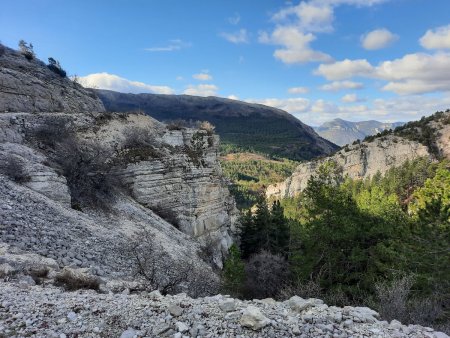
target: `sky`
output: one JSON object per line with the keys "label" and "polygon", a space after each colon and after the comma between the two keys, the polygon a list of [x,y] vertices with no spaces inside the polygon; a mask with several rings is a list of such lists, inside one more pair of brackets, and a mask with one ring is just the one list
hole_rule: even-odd
{"label": "sky", "polygon": [[0,42],[15,49],[20,39],[31,42],[38,58],[45,60],[49,57],[57,58],[69,75],[78,77],[84,86],[136,93],[185,94],[207,96],[211,95],[265,104],[286,110],[304,122],[314,126],[335,118],[357,121],[374,119],[385,122],[414,120],[437,111],[450,108],[450,0],[307,0],[301,1],[265,0],[63,0],[1,0],[0,19]]}

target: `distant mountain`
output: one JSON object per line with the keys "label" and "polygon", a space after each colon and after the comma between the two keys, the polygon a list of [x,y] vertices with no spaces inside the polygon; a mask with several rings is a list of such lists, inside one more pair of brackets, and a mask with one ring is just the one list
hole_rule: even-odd
{"label": "distant mountain", "polygon": [[313,128],[322,137],[336,144],[341,146],[349,144],[358,139],[362,140],[367,136],[374,135],[387,129],[393,129],[404,124],[404,122],[384,123],[373,120],[368,121],[352,122],[337,118],[331,121],[325,123],[318,127]]}
{"label": "distant mountain", "polygon": [[96,90],[98,95],[108,111],[141,111],[161,121],[168,121],[180,119],[189,120],[209,121],[216,126],[216,132],[220,135],[222,144],[263,153],[272,156],[283,157],[295,160],[305,160],[329,154],[338,149],[336,145],[322,138],[309,126],[282,110],[258,104],[252,104],[239,101],[216,97],[201,97],[182,95],[134,94],[128,94],[105,90]]}

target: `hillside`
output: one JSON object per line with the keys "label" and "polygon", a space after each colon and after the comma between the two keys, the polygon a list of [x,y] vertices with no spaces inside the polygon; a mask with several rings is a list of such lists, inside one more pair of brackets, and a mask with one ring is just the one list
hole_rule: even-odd
{"label": "hillside", "polygon": [[322,137],[340,146],[343,146],[351,143],[357,140],[362,140],[367,136],[374,135],[388,129],[394,129],[404,124],[403,122],[385,123],[373,120],[368,121],[352,122],[337,118],[331,121],[324,123],[318,127],[314,127],[314,130]]}
{"label": "hillside", "polygon": [[291,115],[281,110],[258,104],[252,104],[239,101],[216,97],[200,97],[181,95],[133,94],[127,94],[104,90],[96,90],[97,93],[108,111],[141,111],[160,121],[171,121],[179,119],[198,121],[208,121],[214,125],[224,147],[230,146],[236,148],[264,153],[272,156],[300,160],[308,159],[329,154],[335,151],[338,147],[317,135],[312,128],[306,125]]}
{"label": "hillside", "polygon": [[[185,128],[174,130],[146,115],[106,113],[101,102],[94,93],[52,71],[41,61],[27,58],[19,52],[6,48],[0,58],[0,82],[2,86],[0,93],[0,235],[1,257],[0,278],[20,282],[37,269],[43,270],[41,278],[51,271],[50,281],[57,275],[72,274],[71,270],[78,271],[81,280],[93,280],[92,285],[131,283],[136,288],[162,288],[169,292],[184,292],[207,295],[217,290],[219,278],[214,269],[220,269],[232,243],[238,215],[234,201],[227,188],[217,157],[219,143],[217,135],[208,130]],[[189,283],[199,278],[195,271],[203,271],[202,282],[194,282],[199,287],[195,292]],[[152,252],[152,261],[138,255],[142,252]]]}
{"label": "hillside", "polygon": [[450,158],[450,110],[444,112],[438,112],[419,121],[410,122],[391,131],[387,130],[373,136],[368,136],[362,141],[345,147],[333,155],[328,157],[300,164],[291,176],[282,182],[269,186],[266,192],[267,196],[276,198],[293,197],[306,188],[308,180],[322,164],[328,161],[333,161],[343,168],[343,174],[355,179],[362,179],[374,176],[378,171],[382,174],[394,167],[398,167],[407,161],[422,157],[427,157],[432,159],[443,158]]}

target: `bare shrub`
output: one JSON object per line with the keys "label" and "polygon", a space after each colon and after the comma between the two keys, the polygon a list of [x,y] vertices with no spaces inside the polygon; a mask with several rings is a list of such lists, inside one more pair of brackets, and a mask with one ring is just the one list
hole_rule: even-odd
{"label": "bare shrub", "polygon": [[28,43],[23,40],[20,40],[18,45],[20,53],[25,56],[26,59],[30,61],[30,60],[34,59],[35,55],[32,43]]}
{"label": "bare shrub", "polygon": [[444,297],[438,294],[420,298],[414,298],[412,290],[415,280],[415,276],[410,275],[395,279],[391,282],[386,282],[375,284],[377,302],[376,306],[382,318],[389,321],[395,319],[400,321],[405,324],[419,324],[427,326],[431,326],[438,322],[444,315],[442,302]]}
{"label": "bare shrub", "polygon": [[70,291],[82,289],[89,289],[98,290],[100,285],[100,279],[96,277],[85,274],[69,268],[65,268],[55,276],[55,284],[59,286],[63,286],[65,289]]}
{"label": "bare shrub", "polygon": [[206,131],[209,136],[213,135],[214,134],[215,126],[211,123],[207,121],[203,121],[199,123],[199,129],[204,130]]}
{"label": "bare shrub", "polygon": [[299,280],[293,283],[289,283],[284,285],[279,294],[280,299],[288,299],[295,295],[304,298],[316,298],[323,299],[323,291],[318,280],[312,280],[304,281]]}
{"label": "bare shrub", "polygon": [[212,271],[199,269],[193,262],[185,258],[177,260],[172,259],[166,252],[161,244],[157,242],[153,234],[147,230],[143,229],[137,233],[133,239],[126,245],[124,253],[131,259],[133,265],[134,275],[144,280],[146,290],[158,290],[163,294],[173,294],[178,292],[185,291],[193,297],[210,295],[218,290],[218,284],[214,277]]}
{"label": "bare shrub", "polygon": [[108,210],[111,204],[114,200],[114,191],[121,187],[121,183],[117,176],[113,174],[114,166],[113,158],[114,154],[112,150],[94,142],[77,140],[76,137],[71,137],[57,145],[54,160],[60,167],[64,176],[66,177],[72,200],[72,207],[79,209],[89,206]]}
{"label": "bare shrub", "polygon": [[155,137],[150,129],[141,127],[135,127],[129,127],[125,129],[123,133],[125,137],[123,144],[123,148],[137,148],[151,146],[156,145]]}
{"label": "bare shrub", "polygon": [[413,276],[405,276],[388,283],[389,282],[378,283],[375,285],[376,295],[378,302],[378,310],[382,318],[389,320],[396,319],[406,323],[408,315],[408,299],[414,280]]}
{"label": "bare shrub", "polygon": [[245,267],[246,277],[245,287],[247,296],[251,298],[259,298],[276,297],[278,294],[282,285],[286,283],[288,276],[288,265],[285,259],[280,255],[274,255],[267,251],[263,251],[250,257]]}
{"label": "bare shrub", "polygon": [[25,166],[22,160],[18,157],[9,153],[4,159],[0,165],[0,171],[12,180],[18,183],[24,183],[30,181],[31,178],[28,171]]}
{"label": "bare shrub", "polygon": [[177,120],[168,121],[166,126],[168,130],[172,131],[175,130],[181,130],[186,129],[187,125],[187,121],[181,119],[177,119]]}
{"label": "bare shrub", "polygon": [[50,117],[45,117],[39,125],[33,129],[27,131],[26,135],[29,140],[36,141],[41,148],[47,148],[54,149],[57,144],[69,138],[74,138],[74,132],[72,127],[71,127],[69,122],[65,119],[58,117],[52,117],[48,116]]}

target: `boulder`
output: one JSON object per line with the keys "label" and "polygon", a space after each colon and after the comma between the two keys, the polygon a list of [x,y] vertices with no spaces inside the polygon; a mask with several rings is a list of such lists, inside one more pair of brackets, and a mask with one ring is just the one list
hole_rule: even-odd
{"label": "boulder", "polygon": [[243,314],[240,320],[240,324],[244,327],[250,328],[250,329],[254,330],[258,330],[266,326],[270,323],[270,320],[262,314],[260,310],[257,307],[253,306],[248,306],[245,310],[244,308]]}

